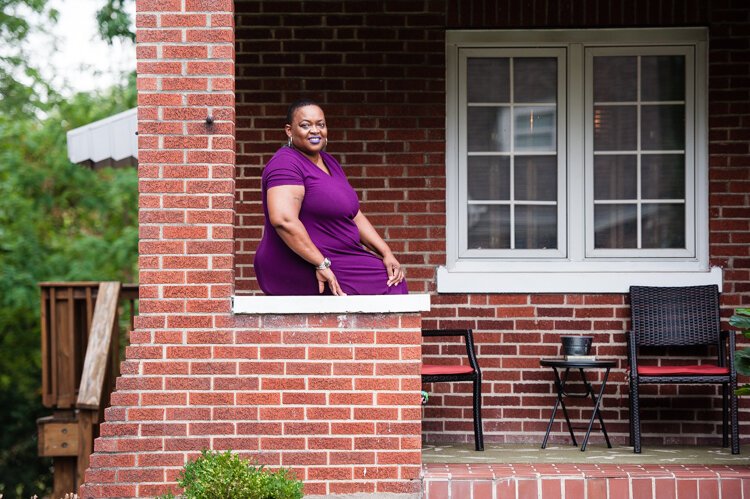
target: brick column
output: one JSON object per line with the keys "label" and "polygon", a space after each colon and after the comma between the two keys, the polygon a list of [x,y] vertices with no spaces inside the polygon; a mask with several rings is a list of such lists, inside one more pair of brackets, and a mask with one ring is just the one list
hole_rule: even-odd
{"label": "brick column", "polygon": [[209,420],[211,409],[193,409],[188,390],[207,389],[206,380],[190,377],[191,360],[211,358],[212,348],[204,343],[221,340],[232,333],[216,329],[230,326],[231,296],[233,292],[234,146],[234,53],[233,2],[229,0],[136,0],[138,99],[140,226],[139,230],[140,306],[125,364],[100,433],[81,497],[149,497],[162,490],[162,483],[173,481],[177,471],[165,471],[167,467],[180,466],[196,446],[173,437],[192,435],[201,430],[189,429],[186,422],[201,415]]}

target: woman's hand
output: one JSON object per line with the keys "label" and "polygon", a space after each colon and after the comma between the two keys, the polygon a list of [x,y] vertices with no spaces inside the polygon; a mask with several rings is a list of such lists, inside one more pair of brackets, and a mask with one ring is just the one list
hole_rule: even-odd
{"label": "woman's hand", "polygon": [[403,280],[405,276],[403,271],[399,263],[392,253],[387,253],[383,258],[383,263],[386,268],[388,273],[388,277],[387,286],[389,287],[394,286],[400,284]]}
{"label": "woman's hand", "polygon": [[346,296],[346,295],[341,288],[333,272],[330,267],[322,270],[316,270],[316,277],[318,281],[319,287],[319,293],[323,293],[327,283],[333,295],[340,296]]}

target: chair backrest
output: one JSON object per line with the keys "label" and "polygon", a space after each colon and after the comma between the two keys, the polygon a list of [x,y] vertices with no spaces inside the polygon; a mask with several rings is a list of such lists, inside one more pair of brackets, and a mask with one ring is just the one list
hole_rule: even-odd
{"label": "chair backrest", "polygon": [[475,372],[481,372],[475,354],[472,329],[423,329],[421,333],[423,337],[455,336],[460,336],[464,338],[464,342],[470,366],[474,369]]}
{"label": "chair backrest", "polygon": [[656,287],[634,286],[630,287],[630,293],[632,332],[637,346],[701,345],[718,344],[720,340],[720,312],[718,287],[714,284],[705,286],[673,287]]}

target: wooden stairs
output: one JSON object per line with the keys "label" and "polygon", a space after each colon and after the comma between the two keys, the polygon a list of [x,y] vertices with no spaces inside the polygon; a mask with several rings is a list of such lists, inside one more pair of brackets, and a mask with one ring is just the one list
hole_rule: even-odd
{"label": "wooden stairs", "polygon": [[[132,329],[138,295],[138,285],[123,285],[118,282],[69,282],[63,283],[47,282],[41,284],[42,403],[53,411],[52,415],[37,420],[38,429],[39,455],[53,458],[54,474],[53,497],[64,497],[66,493],[77,491],[82,482],[105,409],[119,372],[121,339],[124,333]],[[123,313],[130,317],[129,328],[121,328],[118,322]]]}

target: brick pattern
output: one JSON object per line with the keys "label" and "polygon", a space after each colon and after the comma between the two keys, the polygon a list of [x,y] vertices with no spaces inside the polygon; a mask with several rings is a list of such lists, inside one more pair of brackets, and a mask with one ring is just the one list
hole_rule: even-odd
{"label": "brick pattern", "polygon": [[741,499],[750,497],[750,468],[745,466],[712,466],[694,465],[690,466],[634,465],[581,465],[569,464],[519,465],[515,464],[501,465],[451,465],[429,464],[424,466],[424,499],[470,498],[475,499],[518,499],[542,497],[546,499],[577,499],[585,497],[600,499],[660,499],[664,498],[683,499],[699,498],[704,499]]}
{"label": "brick pattern", "polygon": [[[331,152],[340,158],[363,202],[363,208],[405,262],[411,291],[435,292],[435,266],[445,264],[444,169],[444,29],[644,27],[709,25],[710,204],[711,262],[724,268],[723,303],[727,316],[735,306],[750,304],[750,247],[747,243],[750,221],[748,207],[750,108],[749,11],[744,0],[690,1],[645,0],[580,2],[489,0],[412,1],[237,2],[237,152],[237,293],[256,293],[251,264],[263,221],[260,206],[259,179],[262,165],[283,141],[282,122],[287,102],[303,94],[323,102],[332,128]],[[604,403],[609,428],[618,443],[627,442],[628,403],[624,359],[628,309],[624,295],[433,295],[433,310],[424,317],[426,327],[473,327],[484,373],[485,428],[487,441],[539,441],[552,403],[551,373],[537,366],[540,355],[556,355],[562,333],[595,332],[598,354],[616,357],[622,361],[613,374]],[[712,387],[648,387],[643,407],[645,442],[717,442],[720,402]],[[434,392],[425,413],[426,439],[472,440],[468,386],[456,385],[457,393]],[[439,354],[443,362],[459,361],[460,351],[446,344]],[[741,421],[746,418],[750,407],[743,398]],[[437,355],[437,345],[424,348],[427,356]],[[429,390],[448,390],[452,387],[440,383]],[[680,397],[664,402],[679,391]]]}
{"label": "brick pattern", "polygon": [[420,332],[419,315],[268,316],[239,317],[235,329],[167,331],[135,335],[98,440],[81,497],[153,497],[172,487],[185,460],[196,457],[202,448],[230,449],[273,469],[283,465],[304,481],[306,495],[357,493],[418,493],[421,489]]}

